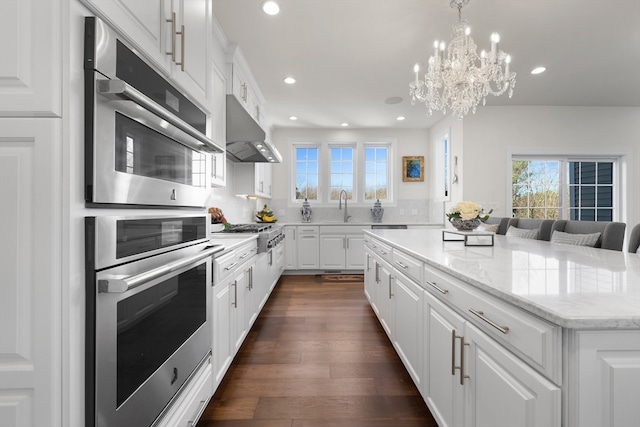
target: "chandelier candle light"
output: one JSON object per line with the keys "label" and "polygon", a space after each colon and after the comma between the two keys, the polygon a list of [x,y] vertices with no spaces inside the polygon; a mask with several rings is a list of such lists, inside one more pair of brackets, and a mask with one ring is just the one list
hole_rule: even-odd
{"label": "chandelier candle light", "polygon": [[428,59],[428,68],[423,80],[419,80],[419,64],[414,67],[415,81],[410,83],[411,104],[415,105],[416,100],[426,104],[430,116],[434,110],[446,113],[448,108],[461,120],[471,110],[474,115],[480,100],[486,105],[486,96],[490,94],[498,96],[509,90],[509,99],[513,95],[516,73],[510,71],[509,66],[512,57],[498,48],[500,37],[496,32],[491,34],[491,48],[489,52],[482,50],[478,56],[477,47],[470,33],[470,27],[468,21],[462,19],[461,10],[471,0],[450,0],[450,7],[458,9],[458,20],[452,27],[453,38],[447,47],[443,41],[434,41],[434,54]]}

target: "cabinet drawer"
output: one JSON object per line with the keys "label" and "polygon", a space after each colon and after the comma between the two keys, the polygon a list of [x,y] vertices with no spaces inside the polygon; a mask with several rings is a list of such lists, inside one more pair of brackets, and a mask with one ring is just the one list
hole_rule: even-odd
{"label": "cabinet drawer", "polygon": [[238,266],[248,260],[253,256],[257,254],[257,248],[256,241],[252,241],[252,242],[239,248],[234,251],[237,256]]}
{"label": "cabinet drawer", "polygon": [[319,234],[319,227],[317,226],[298,226],[297,229],[299,234],[302,235],[308,235],[315,234],[315,235]]}
{"label": "cabinet drawer", "polygon": [[417,283],[421,283],[421,276],[423,268],[423,263],[414,258],[414,257],[396,249],[394,249],[392,253],[392,263],[394,268],[416,281]]}
{"label": "cabinet drawer", "polygon": [[473,324],[501,343],[516,351],[518,355],[557,384],[561,384],[561,328],[493,296],[476,289],[465,283],[425,264],[424,269],[424,288],[458,310]]}
{"label": "cabinet drawer", "polygon": [[232,251],[214,259],[214,283],[218,283],[232,273],[234,269],[238,262],[238,257],[236,251]]}
{"label": "cabinet drawer", "polygon": [[392,250],[391,246],[384,244],[377,240],[372,239],[369,246],[374,252],[382,258],[390,263],[392,262]]}

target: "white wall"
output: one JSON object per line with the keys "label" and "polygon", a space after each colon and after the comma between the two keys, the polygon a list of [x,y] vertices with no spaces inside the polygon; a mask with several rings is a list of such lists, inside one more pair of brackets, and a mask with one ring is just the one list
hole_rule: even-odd
{"label": "white wall", "polygon": [[[566,155],[580,155],[607,154],[622,155],[622,171],[626,184],[621,197],[621,221],[626,222],[629,228],[640,221],[640,136],[640,108],[584,107],[512,107],[481,107],[475,115],[469,115],[462,121],[464,136],[460,163],[462,190],[455,193],[456,200],[462,199],[476,201],[486,207],[496,206],[495,216],[504,216],[510,192],[508,186],[510,174],[510,154],[543,153]],[[459,149],[458,144],[452,141],[455,151]]]}
{"label": "white wall", "polygon": [[[282,163],[273,165],[273,204],[277,207],[279,216],[287,215],[289,222],[298,219],[297,211],[289,201],[291,181],[291,144],[297,142],[367,142],[390,141],[394,143],[395,151],[393,160],[395,188],[394,188],[396,203],[384,205],[385,211],[384,222],[392,219],[396,221],[409,222],[441,221],[442,213],[442,204],[430,204],[431,194],[429,174],[431,159],[428,129],[302,129],[291,128],[287,129],[273,129],[272,140],[283,157]],[[402,182],[402,156],[425,156],[425,180],[421,182]],[[357,205],[349,205],[355,207],[349,212],[354,214],[352,220],[369,221],[371,203],[364,203]],[[339,212],[323,212],[312,205],[318,216],[330,220],[335,219],[330,216],[334,213],[337,219]]]}

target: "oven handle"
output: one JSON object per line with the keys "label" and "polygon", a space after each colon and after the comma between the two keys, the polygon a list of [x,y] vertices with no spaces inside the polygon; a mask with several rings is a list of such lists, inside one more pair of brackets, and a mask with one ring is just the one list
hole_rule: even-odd
{"label": "oven handle", "polygon": [[186,133],[198,141],[199,146],[193,148],[212,153],[220,153],[225,152],[220,146],[184,121],[124,81],[115,79],[109,80],[102,79],[96,81],[97,91],[105,96],[114,95],[120,98],[130,100],[163,119],[172,125]]}
{"label": "oven handle", "polygon": [[212,247],[192,256],[140,274],[132,276],[122,276],[120,275],[108,276],[103,279],[98,280],[98,293],[122,293],[169,273],[177,270],[208,257],[220,251],[220,247]]}

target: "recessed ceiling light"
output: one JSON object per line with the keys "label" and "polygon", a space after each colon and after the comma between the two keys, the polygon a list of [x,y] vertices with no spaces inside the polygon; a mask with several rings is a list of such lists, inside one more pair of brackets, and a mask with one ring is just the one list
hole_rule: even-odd
{"label": "recessed ceiling light", "polygon": [[398,116],[397,119],[398,121],[402,121],[406,119],[405,118],[404,116]]}
{"label": "recessed ceiling light", "polygon": [[298,119],[296,116],[290,116],[289,119],[290,120],[294,121]]}
{"label": "recessed ceiling light", "polygon": [[348,123],[344,122],[340,124],[342,125],[340,126],[344,127],[348,127],[349,125]]}
{"label": "recessed ceiling light", "polygon": [[392,105],[401,103],[403,100],[403,98],[398,96],[394,96],[387,98],[385,101],[386,104]]}
{"label": "recessed ceiling light", "polygon": [[543,73],[546,69],[545,67],[539,66],[541,67],[537,67],[532,70],[531,73],[532,74],[534,75]]}
{"label": "recessed ceiling light", "polygon": [[280,11],[279,5],[274,1],[270,0],[266,1],[262,4],[262,8],[265,13],[269,15],[277,15]]}
{"label": "recessed ceiling light", "polygon": [[293,77],[289,76],[284,78],[284,82],[287,84],[294,84],[296,81],[297,80]]}

